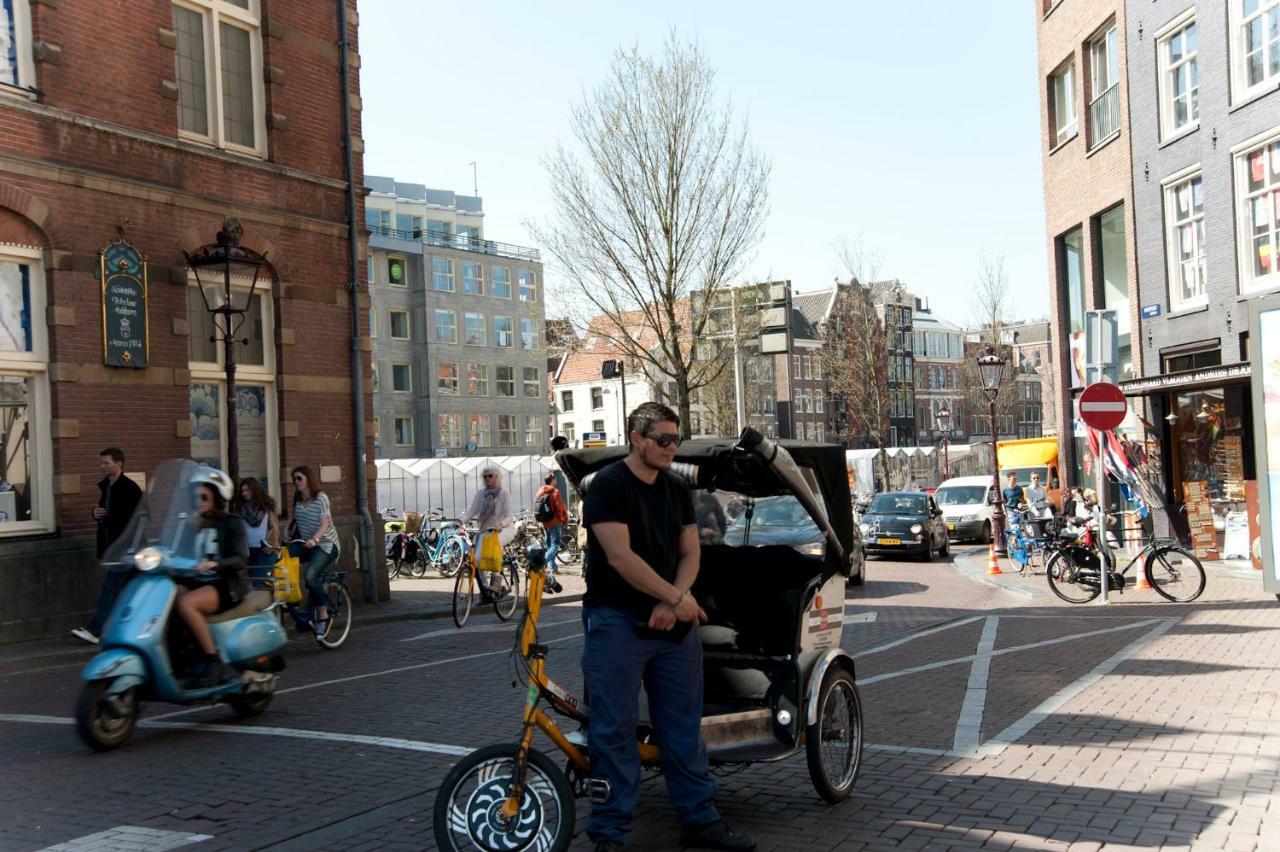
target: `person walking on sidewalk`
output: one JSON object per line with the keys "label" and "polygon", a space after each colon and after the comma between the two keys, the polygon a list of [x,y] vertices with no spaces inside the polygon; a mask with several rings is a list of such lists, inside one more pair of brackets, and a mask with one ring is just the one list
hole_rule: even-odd
{"label": "person walking on sidewalk", "polygon": [[586,498],[584,524],[587,528],[586,592],[583,603],[584,647],[582,662],[589,707],[588,743],[592,788],[602,791],[585,829],[598,852],[620,849],[633,819],[638,796],[641,764],[635,735],[641,684],[645,686],[669,798],[681,823],[680,844],[686,847],[732,850],[755,849],[754,839],[731,832],[713,805],[716,791],[701,730],[703,695],[702,647],[695,626],[708,618],[690,592],[699,571],[699,538],[691,492],[668,472],[680,441],[678,415],[664,404],[644,403],[628,415],[629,455],[597,471]]}
{"label": "person walking on sidewalk", "polygon": [[544,479],[544,483],[536,493],[534,501],[535,517],[545,530],[547,546],[545,557],[546,570],[548,575],[547,584],[548,589],[553,592],[562,592],[562,587],[554,575],[556,568],[556,556],[563,544],[562,537],[564,526],[568,520],[568,511],[557,486],[554,473],[548,473]]}
{"label": "person walking on sidewalk", "polygon": [[[101,494],[97,505],[91,512],[97,524],[97,556],[100,561],[109,546],[121,536],[143,496],[140,487],[123,473],[125,456],[120,448],[110,447],[99,453],[99,464],[104,478],[97,484]],[[96,609],[88,625],[72,629],[72,634],[83,641],[98,645],[107,618],[129,577],[127,572],[108,571],[105,575]]]}

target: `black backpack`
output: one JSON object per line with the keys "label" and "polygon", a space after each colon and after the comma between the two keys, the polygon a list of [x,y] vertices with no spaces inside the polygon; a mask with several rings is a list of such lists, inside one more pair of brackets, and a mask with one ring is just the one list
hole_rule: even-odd
{"label": "black backpack", "polygon": [[552,503],[552,492],[548,491],[539,495],[535,500],[534,509],[534,519],[541,523],[546,523],[550,522],[554,519],[556,514],[555,509]]}

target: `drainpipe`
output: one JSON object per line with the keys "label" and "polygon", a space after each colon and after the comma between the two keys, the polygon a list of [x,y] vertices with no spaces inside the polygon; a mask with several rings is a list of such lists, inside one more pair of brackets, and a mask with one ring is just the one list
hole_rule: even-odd
{"label": "drainpipe", "polygon": [[361,344],[361,311],[359,302],[358,263],[357,206],[352,138],[347,0],[338,0],[338,9],[343,142],[347,188],[348,246],[349,258],[347,290],[351,308],[351,358],[356,474],[357,517],[361,572],[365,602],[376,602],[376,591],[373,572],[376,564],[373,547],[372,520],[369,509],[366,469],[365,405],[363,387],[363,354]]}

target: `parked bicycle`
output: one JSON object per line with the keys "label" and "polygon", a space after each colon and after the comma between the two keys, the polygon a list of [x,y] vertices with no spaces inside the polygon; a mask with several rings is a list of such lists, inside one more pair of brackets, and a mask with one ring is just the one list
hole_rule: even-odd
{"label": "parked bicycle", "polygon": [[[316,600],[316,596],[308,593],[305,609],[300,609],[294,602],[285,602],[283,608],[293,619],[297,630],[302,633],[311,632],[321,647],[331,650],[339,649],[349,637],[352,625],[353,609],[345,583],[347,572],[328,570],[320,577],[324,594],[322,600]],[[317,629],[315,622],[316,611],[321,605],[328,609],[327,629],[322,632]],[[294,539],[285,546],[297,545],[297,549],[289,553],[289,558],[297,559],[302,546],[306,543],[301,539]],[[274,581],[268,580],[263,583],[267,588],[274,588]],[[286,558],[282,552],[280,565]],[[274,548],[280,554],[280,548]]]}
{"label": "parked bicycle", "polygon": [[1024,576],[1045,574],[1048,560],[1056,546],[1059,523],[1054,517],[1044,517],[1043,509],[1023,508],[1010,512],[1010,523],[1007,529],[1007,549],[1010,560],[1016,565],[1018,574]]}
{"label": "parked bicycle", "polygon": [[462,628],[466,623],[474,607],[479,604],[492,603],[495,612],[502,621],[510,620],[518,605],[520,586],[520,573],[517,561],[504,553],[500,572],[491,574],[490,589],[484,589],[479,579],[473,548],[465,551],[455,582],[452,609],[453,618],[457,627]]}
{"label": "parked bicycle", "polygon": [[535,520],[531,512],[526,510],[519,513],[515,516],[514,523],[515,535],[504,547],[504,555],[514,560],[519,567],[527,573],[529,567],[527,551],[530,546],[544,547],[544,531],[540,523]]}
{"label": "parked bicycle", "polygon": [[411,577],[420,578],[425,576],[429,568],[435,568],[442,577],[453,577],[458,570],[464,554],[470,546],[470,539],[459,520],[445,518],[442,507],[428,511],[416,536],[417,547],[414,561],[408,569]]}
{"label": "parked bicycle", "polygon": [[581,560],[582,554],[578,539],[580,526],[579,518],[571,513],[568,520],[563,526],[561,532],[561,544],[556,556],[556,561],[562,565],[569,565],[577,563]]}
{"label": "parked bicycle", "polygon": [[[1108,589],[1123,592],[1128,582],[1128,573],[1140,560],[1147,582],[1161,597],[1174,602],[1190,602],[1199,597],[1205,588],[1206,576],[1203,566],[1195,556],[1172,539],[1153,538],[1134,555],[1122,570],[1117,571],[1111,547],[1107,549],[1107,575]],[[1068,543],[1050,557],[1046,566],[1046,573],[1051,590],[1061,599],[1070,603],[1089,603],[1101,593],[1101,570],[1096,523],[1090,521],[1079,527],[1069,526],[1060,535],[1068,539]],[[1107,513],[1108,518],[1121,518],[1123,513]]]}

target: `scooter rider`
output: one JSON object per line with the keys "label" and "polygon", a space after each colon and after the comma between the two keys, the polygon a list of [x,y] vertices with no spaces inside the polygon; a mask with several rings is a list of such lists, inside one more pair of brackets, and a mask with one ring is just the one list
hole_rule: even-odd
{"label": "scooter rider", "polygon": [[241,517],[225,512],[234,490],[230,478],[223,472],[211,467],[200,467],[188,482],[194,490],[198,512],[197,552],[206,558],[197,566],[198,574],[213,581],[196,578],[185,582],[177,593],[176,609],[192,632],[204,656],[191,676],[195,686],[213,686],[227,679],[231,673],[220,660],[205,616],[229,610],[241,602],[248,591],[247,565],[248,545],[244,523]]}

